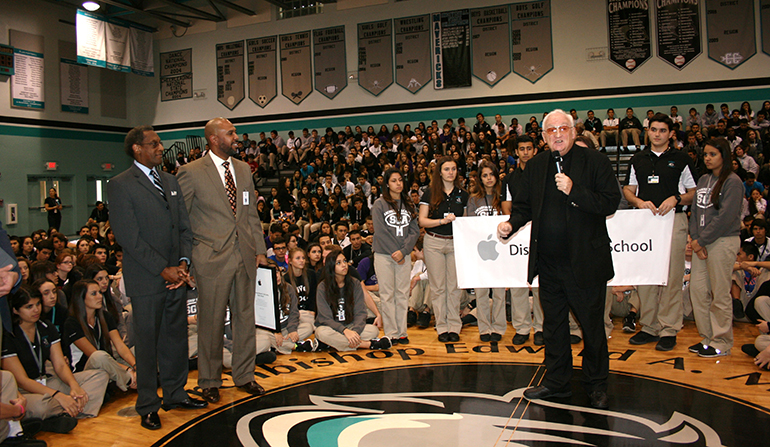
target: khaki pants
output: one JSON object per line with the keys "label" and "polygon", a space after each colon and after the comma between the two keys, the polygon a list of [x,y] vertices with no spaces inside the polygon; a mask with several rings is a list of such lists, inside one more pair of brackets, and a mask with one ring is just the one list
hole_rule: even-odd
{"label": "khaki pants", "polygon": [[417,312],[419,313],[425,310],[432,311],[432,297],[429,280],[420,280],[412,290],[409,302],[409,306]]}
{"label": "khaki pants", "polygon": [[408,307],[411,266],[407,259],[400,265],[394,261],[390,255],[374,253],[374,265],[379,287],[380,309],[382,317],[384,336],[393,339],[407,336],[406,312]]}
{"label": "khaki pants", "polygon": [[[487,288],[475,288],[476,295],[477,309],[476,315],[478,323],[479,334],[484,335],[485,334],[496,333],[501,335],[505,334],[507,327],[507,323],[505,315],[505,288],[499,288],[489,289]],[[491,289],[492,297],[490,303],[489,293]]]}
{"label": "khaki pants", "polygon": [[[109,378],[106,372],[99,370],[89,370],[75,373],[74,374],[77,384],[87,393],[88,401],[82,413],[77,416],[78,418],[93,417],[97,416],[101,407]],[[66,413],[63,408],[55,398],[48,394],[41,395],[28,393],[24,390],[18,389],[27,400],[26,413],[24,419],[33,418],[46,419]],[[46,386],[65,394],[70,394],[70,387],[54,375],[47,379]]]}
{"label": "khaki pants", "polygon": [[709,256],[706,260],[702,260],[695,255],[692,260],[690,291],[696,325],[702,339],[701,344],[711,346],[723,352],[731,350],[733,343],[732,319],[731,274],[740,243],[740,238],[736,236],[719,238],[713,243],[705,247]]}
{"label": "khaki pants", "polygon": [[457,285],[453,240],[440,238],[426,234],[424,241],[424,256],[429,278],[430,285],[433,295],[432,299],[436,330],[439,335],[446,332],[461,333],[462,323],[459,315],[460,309],[461,291]]}
{"label": "khaki pants", "polygon": [[[330,327],[324,325],[316,327],[315,331],[316,339],[334,348],[338,351],[352,351],[358,348],[351,348],[348,340],[346,336]],[[379,335],[379,329],[375,326],[368,324],[366,324],[360,335],[361,341],[368,341],[375,338]]]}
{"label": "khaki pants", "polygon": [[685,213],[676,213],[674,222],[671,245],[669,272],[666,286],[647,285],[637,287],[640,302],[639,313],[639,322],[643,326],[642,331],[654,336],[675,336],[682,328],[683,313],[682,296],[682,283],[684,274],[685,252],[688,230],[688,221]]}
{"label": "khaki pants", "polygon": [[620,317],[626,317],[630,312],[632,307],[638,310],[640,305],[638,292],[633,290],[619,302],[617,300],[615,294],[612,293],[612,287],[607,287],[607,291],[605,305],[605,331],[608,339],[614,327],[611,316]]}
{"label": "khaki pants", "polygon": [[755,343],[755,348],[761,352],[768,348],[770,345],[770,335],[766,334],[761,334],[756,338]]}
{"label": "khaki pants", "polygon": [[602,147],[606,147],[606,143],[608,135],[609,136],[615,138],[616,144],[620,143],[618,141],[618,131],[616,130],[602,130],[600,134],[601,145]]}
{"label": "khaki pants", "polygon": [[529,288],[510,288],[511,300],[511,314],[512,324],[517,334],[528,335],[533,328],[535,332],[542,332],[543,312],[540,303],[539,292],[539,288],[532,288],[533,301],[531,306],[529,299]]}
{"label": "khaki pants", "polygon": [[[0,403],[9,404],[11,400],[18,398],[19,395],[17,385],[13,374],[7,371],[0,371]],[[10,431],[9,422],[8,420],[0,420],[0,443],[4,441],[8,436]]]}
{"label": "khaki pants", "polygon": [[131,380],[131,374],[126,370],[127,366],[122,365],[106,352],[101,350],[96,350],[88,359],[84,368],[86,370],[100,370],[105,372],[108,374],[110,381],[115,382],[118,387],[123,391],[127,391],[129,383]]}
{"label": "khaki pants", "polygon": [[[272,348],[281,354],[288,355],[293,351],[295,344],[288,336],[288,332],[285,328],[281,330],[284,340],[280,347],[277,343],[274,332],[258,328],[256,330],[256,354],[266,352]],[[306,322],[300,321],[297,332],[299,341],[306,339],[313,334],[313,325]]]}
{"label": "khaki pants", "polygon": [[622,145],[627,148],[628,146],[628,138],[630,134],[634,142],[636,148],[639,149],[640,145],[640,140],[641,130],[633,128],[631,129],[622,129],[621,135]]}

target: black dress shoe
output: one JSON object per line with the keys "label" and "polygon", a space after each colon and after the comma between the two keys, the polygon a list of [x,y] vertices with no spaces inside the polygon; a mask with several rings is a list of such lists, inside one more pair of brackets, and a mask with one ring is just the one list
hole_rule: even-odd
{"label": "black dress shoe", "polygon": [[608,409],[609,407],[608,397],[606,392],[597,390],[590,393],[589,398],[590,396],[590,403],[591,407],[599,409]]}
{"label": "black dress shoe", "polygon": [[519,333],[515,334],[511,342],[515,345],[521,345],[525,343],[526,343],[529,338],[529,333],[525,334],[517,334]]}
{"label": "black dress shoe", "polygon": [[202,396],[207,402],[212,403],[216,403],[220,400],[220,396],[218,388],[206,388],[202,390]]}
{"label": "black dress shoe", "polygon": [[490,335],[492,343],[493,342],[498,342],[502,340],[502,335],[498,333],[491,333]]}
{"label": "black dress shoe", "polygon": [[449,332],[448,337],[450,342],[458,342],[460,339],[459,334],[453,332]]}
{"label": "black dress shoe", "polygon": [[156,430],[161,428],[161,422],[159,416],[157,412],[153,412],[141,417],[141,426],[149,430]]}
{"label": "black dress shoe", "polygon": [[544,336],[542,331],[537,331],[539,332],[535,332],[533,341],[534,345],[539,346],[543,346],[544,344]]}
{"label": "black dress shoe", "polygon": [[530,388],[524,391],[524,397],[530,400],[545,399],[553,397],[558,398],[563,398],[570,397],[573,393],[569,390],[557,392],[550,389],[544,386],[539,386],[537,387]]}
{"label": "black dress shoe", "polygon": [[449,333],[445,332],[438,335],[438,341],[444,343],[449,342]]}
{"label": "black dress shoe", "polygon": [[491,335],[489,334],[481,334],[480,336],[480,340],[483,342],[490,342],[491,340]]}
{"label": "black dress shoe", "polygon": [[257,395],[261,395],[265,394],[264,388],[254,381],[253,381],[243,385],[239,386],[240,389],[250,394]]}
{"label": "black dress shoe", "polygon": [[174,403],[170,404],[163,404],[162,409],[166,411],[177,408],[186,409],[199,409],[204,408],[208,406],[208,402],[201,400],[188,397],[188,398],[179,402]]}

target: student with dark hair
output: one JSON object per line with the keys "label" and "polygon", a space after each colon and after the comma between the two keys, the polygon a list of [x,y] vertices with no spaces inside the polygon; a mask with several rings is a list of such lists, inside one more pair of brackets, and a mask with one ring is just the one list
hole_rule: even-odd
{"label": "student with dark hair", "polygon": [[[466,209],[466,216],[494,216],[503,214],[502,204],[505,198],[505,194],[502,190],[499,174],[495,165],[489,161],[483,159],[479,166],[479,177],[476,181]],[[505,288],[475,288],[478,326],[481,342],[496,342],[500,341],[507,328],[507,323],[505,313]],[[492,301],[490,306],[490,296]]]}
{"label": "student with dark hair", "polygon": [[[410,294],[410,281],[411,263],[409,257],[420,234],[415,206],[407,194],[402,175],[397,169],[391,168],[383,175],[385,180],[382,196],[375,201],[372,211],[374,229],[377,236],[374,240],[374,265],[377,275],[384,334],[393,343],[407,344],[409,340],[407,336],[407,312]],[[351,232],[351,248],[354,237]]]}
{"label": "student with dark hair", "polygon": [[48,261],[54,252],[53,241],[45,239],[41,240],[35,244],[35,251],[36,255],[33,261]]}
{"label": "student with dark hair", "polygon": [[[312,351],[317,349],[318,345],[315,339],[307,338],[313,333],[316,310],[317,273],[311,265],[307,254],[300,248],[295,248],[289,251],[289,266],[283,278],[284,283],[295,291],[297,298],[297,307],[299,314],[298,336],[301,341],[297,342],[297,351]],[[317,252],[319,262],[322,254],[319,244],[310,244],[309,248]],[[308,327],[309,333],[302,329]]]}
{"label": "student with dark hair", "polygon": [[739,178],[733,173],[730,164],[730,147],[726,139],[716,138],[708,141],[704,148],[704,162],[711,173],[699,178],[696,194],[697,198],[690,221],[691,246],[695,255],[692,259],[690,293],[695,321],[702,340],[688,349],[702,357],[713,357],[729,355],[733,344],[732,319],[731,274],[740,243],[740,211],[743,187]]}
{"label": "student with dark hair", "polygon": [[469,195],[462,187],[458,172],[457,162],[450,156],[440,157],[435,166],[430,186],[421,198],[419,212],[419,223],[426,231],[424,242],[424,254],[433,300],[435,323],[439,341],[444,343],[459,341],[459,333],[463,325],[459,316],[461,292],[457,285],[452,229],[451,223],[456,217],[464,214]]}
{"label": "student with dark hair", "polygon": [[[62,353],[60,335],[52,325],[40,319],[41,305],[39,292],[22,287],[8,298],[13,315],[13,332],[4,334],[3,341],[2,358],[3,368],[13,374],[21,393],[27,398],[27,404],[25,418],[43,419],[43,430],[58,433],[68,433],[78,424],[75,418],[96,417],[101,406],[109,378],[105,372],[95,370],[73,373],[67,360]],[[48,375],[45,365],[49,360],[52,364],[55,375]]]}
{"label": "student with dark hair", "polygon": [[386,337],[378,339],[379,330],[375,325],[366,324],[367,313],[364,295],[360,281],[356,280],[350,272],[347,260],[339,249],[334,249],[327,256],[324,263],[324,279],[318,286],[316,301],[317,315],[315,323],[315,331],[316,339],[340,351],[349,351],[357,349],[387,349],[391,347],[391,341]]}

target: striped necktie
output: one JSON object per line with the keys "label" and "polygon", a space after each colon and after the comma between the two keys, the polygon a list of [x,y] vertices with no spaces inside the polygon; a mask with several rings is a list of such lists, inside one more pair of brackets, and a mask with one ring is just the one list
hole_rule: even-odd
{"label": "striped necktie", "polygon": [[163,189],[159,175],[155,169],[151,169],[150,171],[153,179],[153,183],[156,188],[157,188],[164,200],[167,200],[166,196]]}
{"label": "striped necktie", "polygon": [[236,190],[234,180],[231,172],[229,169],[230,161],[225,161],[222,165],[225,170],[225,178],[226,190],[229,202],[234,216],[236,215]]}

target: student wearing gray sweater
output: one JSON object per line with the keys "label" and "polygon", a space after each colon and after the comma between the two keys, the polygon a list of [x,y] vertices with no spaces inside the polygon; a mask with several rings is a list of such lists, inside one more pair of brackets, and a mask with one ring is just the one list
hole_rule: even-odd
{"label": "student wearing gray sweater", "polygon": [[387,349],[392,346],[387,336],[381,339],[374,338],[379,334],[379,329],[375,325],[366,324],[367,311],[361,283],[348,273],[348,262],[340,249],[334,249],[326,257],[323,270],[325,279],[318,286],[316,298],[317,315],[315,323],[315,331],[316,339],[340,351],[350,351],[358,349]]}
{"label": "student wearing gray sweater", "polygon": [[710,172],[702,176],[697,183],[695,203],[690,221],[691,246],[695,254],[692,258],[690,289],[694,317],[702,341],[690,347],[690,351],[702,357],[716,357],[730,354],[733,345],[731,279],[732,270],[740,244],[740,215],[744,190],[740,178],[732,172],[730,145],[723,137],[708,140],[704,147],[704,163]]}
{"label": "student wearing gray sweater", "polygon": [[407,312],[410,293],[410,277],[411,269],[410,254],[420,234],[415,206],[407,194],[401,173],[396,169],[389,169],[384,176],[384,186],[381,197],[374,202],[371,214],[373,219],[374,232],[375,236],[373,241],[374,265],[378,280],[384,335],[394,343],[409,344],[407,333]]}

